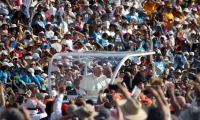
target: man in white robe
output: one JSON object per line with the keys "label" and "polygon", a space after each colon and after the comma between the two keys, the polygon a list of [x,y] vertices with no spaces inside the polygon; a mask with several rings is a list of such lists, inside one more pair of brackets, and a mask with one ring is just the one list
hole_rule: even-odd
{"label": "man in white robe", "polygon": [[110,83],[110,79],[106,77],[106,76],[102,74],[103,69],[102,67],[98,65],[99,66],[96,66],[93,70],[93,74],[88,75],[84,77],[80,85],[80,88],[84,89],[86,92],[88,96],[98,96],[100,90],[108,88],[108,84]]}

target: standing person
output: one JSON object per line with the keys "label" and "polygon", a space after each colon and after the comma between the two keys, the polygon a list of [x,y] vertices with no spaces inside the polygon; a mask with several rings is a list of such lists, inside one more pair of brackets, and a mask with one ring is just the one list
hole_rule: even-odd
{"label": "standing person", "polygon": [[74,80],[73,85],[74,86],[72,90],[68,91],[67,90],[67,95],[78,95],[76,96],[82,95],[80,96],[86,95],[86,94],[83,89],[80,88],[81,79],[79,78],[78,78]]}
{"label": "standing person", "polygon": [[[139,68],[137,64],[132,64],[132,71],[131,71],[131,75],[132,75],[132,90],[136,84],[137,85],[137,83],[139,83],[139,81],[141,82],[144,82],[145,81],[145,78],[144,75],[139,71]],[[137,79],[140,78],[140,79]],[[139,81],[138,81],[139,80]],[[140,80],[141,80],[141,81]]]}

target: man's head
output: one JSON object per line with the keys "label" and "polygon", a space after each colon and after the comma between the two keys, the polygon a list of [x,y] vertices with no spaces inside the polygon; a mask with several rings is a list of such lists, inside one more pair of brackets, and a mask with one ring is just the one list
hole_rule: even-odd
{"label": "man's head", "polygon": [[104,68],[103,73],[107,78],[111,78],[112,74],[112,69],[108,66]]}
{"label": "man's head", "polygon": [[82,79],[78,78],[74,80],[74,87],[77,89],[79,89],[79,86],[81,82],[81,80]]}
{"label": "man's head", "polygon": [[103,69],[101,66],[97,65],[93,70],[93,72],[96,77],[100,77],[102,73]]}
{"label": "man's head", "polygon": [[132,67],[132,74],[135,75],[139,72],[139,69],[137,64],[133,64]]}

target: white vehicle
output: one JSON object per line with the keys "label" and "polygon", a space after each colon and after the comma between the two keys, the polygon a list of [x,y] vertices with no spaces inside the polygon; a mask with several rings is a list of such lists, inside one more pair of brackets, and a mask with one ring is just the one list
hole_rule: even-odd
{"label": "white vehicle", "polygon": [[[152,58],[153,58],[152,55],[156,53],[154,52],[117,52],[113,52],[103,51],[101,52],[78,52],[62,53],[58,53],[56,54],[51,58],[48,70],[48,84],[49,92],[50,94],[52,90],[51,81],[51,75],[53,64],[52,64],[55,60],[56,59],[64,59],[62,58],[68,59],[68,62],[69,64],[75,61],[78,61],[84,64],[84,76],[88,74],[87,72],[87,68],[90,67],[92,67],[93,64],[98,64],[96,63],[104,61],[104,64],[111,65],[115,65],[115,70],[111,78],[111,84],[114,83],[115,77],[116,79],[117,74],[121,67],[127,59],[132,58],[137,59],[142,56],[150,55],[151,61],[151,63],[153,63]],[[87,96],[86,99],[92,99],[95,101],[97,100],[97,96]],[[76,97],[74,96],[68,96],[68,99]],[[155,70],[155,65],[153,65],[153,74]],[[65,60],[64,62],[66,62]],[[137,63],[137,60],[136,61]]]}

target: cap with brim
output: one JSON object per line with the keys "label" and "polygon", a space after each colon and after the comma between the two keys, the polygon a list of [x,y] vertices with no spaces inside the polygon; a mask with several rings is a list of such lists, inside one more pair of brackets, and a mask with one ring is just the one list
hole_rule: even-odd
{"label": "cap with brim", "polygon": [[51,41],[59,41],[60,39],[59,40],[57,36],[55,36],[51,38]]}
{"label": "cap with brim", "polygon": [[43,72],[42,68],[38,66],[36,66],[34,70],[37,70]]}
{"label": "cap with brim", "polygon": [[44,34],[44,31],[40,31],[39,34]]}
{"label": "cap with brim", "polygon": [[12,24],[11,27],[12,28],[16,28],[18,26],[16,24]]}
{"label": "cap with brim", "polygon": [[174,20],[175,21],[179,22],[180,20],[180,19],[176,17]]}
{"label": "cap with brim", "polygon": [[4,62],[3,61],[2,66],[6,66],[10,67],[9,63],[8,62]]}
{"label": "cap with brim", "polygon": [[0,46],[3,46],[4,48],[4,43],[0,43]]}
{"label": "cap with brim", "polygon": [[193,6],[192,11],[197,11],[197,9],[198,8],[194,7]]}
{"label": "cap with brim", "polygon": [[12,10],[17,10],[17,7],[13,7]]}
{"label": "cap with brim", "polygon": [[182,27],[179,23],[178,25],[177,23],[176,28],[181,28]]}
{"label": "cap with brim", "polygon": [[178,69],[174,72],[181,73],[183,72],[179,69]]}
{"label": "cap with brim", "polygon": [[85,2],[87,3],[84,3],[84,6],[90,6],[89,2]]}
{"label": "cap with brim", "polygon": [[188,8],[186,8],[182,11],[189,13],[190,12]]}
{"label": "cap with brim", "polygon": [[94,116],[98,115],[97,111],[96,113],[93,106],[89,104],[86,104],[84,105],[79,109],[78,109],[73,112],[77,117],[78,115],[78,119],[79,118],[82,120],[90,120],[91,118],[91,120],[95,117]]}
{"label": "cap with brim", "polygon": [[124,99],[126,100],[121,100],[117,101],[117,102],[120,107],[123,114],[125,118],[125,119],[130,120],[145,120],[147,118],[147,114],[143,108],[142,109],[142,105],[140,101],[135,99]]}
{"label": "cap with brim", "polygon": [[17,46],[17,48],[22,49],[24,49],[22,44],[20,42]]}
{"label": "cap with brim", "polygon": [[126,2],[122,5],[126,6],[130,6],[129,2]]}
{"label": "cap with brim", "polygon": [[169,8],[173,8],[171,4],[170,4],[166,6]]}
{"label": "cap with brim", "polygon": [[71,35],[71,33],[69,31],[64,34],[66,35]]}
{"label": "cap with brim", "polygon": [[182,25],[183,24],[184,25],[188,25],[188,22],[187,21],[183,21]]}
{"label": "cap with brim", "polygon": [[155,10],[151,13],[155,14],[158,13],[157,10]]}
{"label": "cap with brim", "polygon": [[46,25],[51,25],[51,22],[47,22]]}

